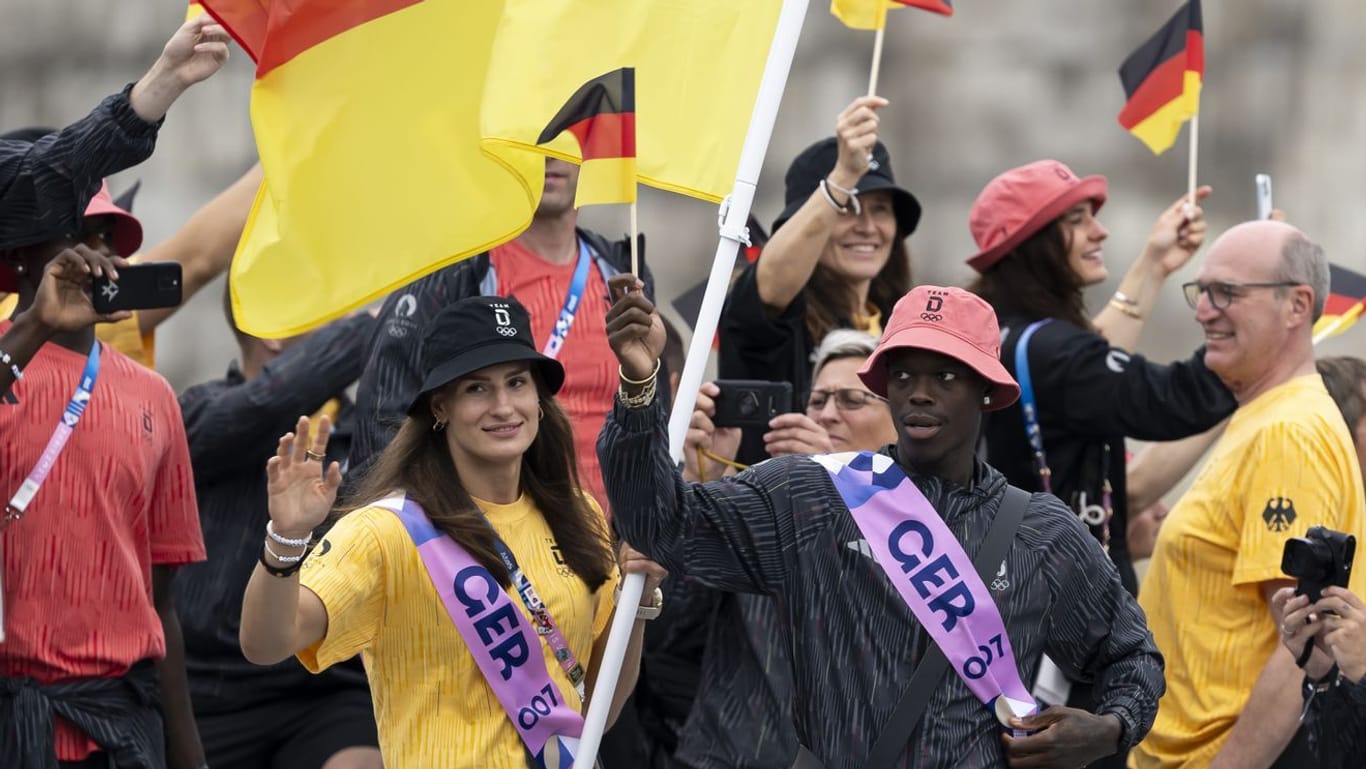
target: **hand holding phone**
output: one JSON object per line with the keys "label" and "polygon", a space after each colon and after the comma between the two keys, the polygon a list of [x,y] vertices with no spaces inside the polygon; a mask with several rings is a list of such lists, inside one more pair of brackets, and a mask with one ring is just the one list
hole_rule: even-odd
{"label": "hand holding phone", "polygon": [[711,422],[717,427],[734,427],[766,429],[770,420],[778,415],[792,411],[793,388],[790,382],[774,382],[755,380],[719,380],[715,383],[720,392],[715,399],[715,412]]}
{"label": "hand holding phone", "polygon": [[182,272],[180,263],[170,261],[134,264],[120,268],[118,281],[111,281],[107,275],[92,280],[92,305],[97,313],[106,314],[126,310],[152,309],[178,306],[182,300]]}

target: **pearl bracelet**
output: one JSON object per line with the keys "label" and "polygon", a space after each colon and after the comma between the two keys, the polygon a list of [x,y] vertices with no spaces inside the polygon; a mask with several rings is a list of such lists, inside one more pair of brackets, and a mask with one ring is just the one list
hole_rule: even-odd
{"label": "pearl bracelet", "polygon": [[268,520],[266,526],[266,531],[270,540],[280,545],[290,547],[306,547],[310,545],[311,541],[311,534],[303,538],[298,539],[288,538],[278,534],[273,530],[272,521]]}

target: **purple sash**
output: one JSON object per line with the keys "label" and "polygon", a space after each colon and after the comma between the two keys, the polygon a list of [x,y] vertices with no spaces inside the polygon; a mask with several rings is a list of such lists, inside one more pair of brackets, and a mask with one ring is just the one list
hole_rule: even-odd
{"label": "purple sash", "polygon": [[532,756],[543,769],[571,769],[584,724],[581,713],[567,705],[548,671],[537,634],[524,619],[513,600],[490,573],[453,540],[435,528],[417,503],[400,495],[375,502],[375,506],[394,512],[407,530],[448,613],[488,683]]}
{"label": "purple sash", "polygon": [[973,693],[1002,720],[1012,714],[1022,717],[1037,711],[1036,704],[1022,682],[1000,612],[962,546],[929,501],[889,456],[866,452],[811,456],[826,469],[879,564],[917,619],[946,656],[952,667]]}

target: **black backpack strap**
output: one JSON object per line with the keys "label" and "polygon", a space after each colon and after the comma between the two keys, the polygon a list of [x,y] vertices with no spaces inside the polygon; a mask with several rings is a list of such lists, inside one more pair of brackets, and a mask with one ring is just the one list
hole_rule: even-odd
{"label": "black backpack strap", "polygon": [[[948,667],[947,658],[937,644],[931,643],[913,675],[899,702],[873,746],[865,763],[865,769],[890,769],[917,727],[931,697]],[[1007,486],[1004,497],[985,539],[974,561],[979,577],[985,582],[992,578],[1007,554],[1026,511],[1031,495],[1027,492],[1013,486]]]}

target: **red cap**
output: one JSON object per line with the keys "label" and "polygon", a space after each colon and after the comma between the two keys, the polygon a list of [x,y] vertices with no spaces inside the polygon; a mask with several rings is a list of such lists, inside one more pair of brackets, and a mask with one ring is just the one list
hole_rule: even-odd
{"label": "red cap", "polygon": [[[143,234],[139,220],[130,213],[116,205],[113,201],[106,183],[102,183],[101,188],[90,201],[84,213],[85,218],[96,216],[113,216],[113,248],[118,255],[126,257],[133,255],[141,245]],[[0,264],[0,292],[17,292],[18,285],[17,276],[7,266]]]}
{"label": "red cap", "polygon": [[128,257],[133,255],[141,245],[143,236],[140,221],[129,212],[116,205],[112,199],[107,183],[102,183],[101,188],[91,200],[84,214],[86,218],[97,216],[110,216],[114,218],[113,245],[114,249],[119,256]]}
{"label": "red cap", "polygon": [[978,273],[984,272],[1031,236],[1081,201],[1092,200],[1093,213],[1099,210],[1107,199],[1108,183],[1106,177],[1098,175],[1080,178],[1065,164],[1052,159],[1037,161],[1008,171],[994,178],[978,196],[970,212],[969,226],[980,252],[966,261]]}
{"label": "red cap", "polygon": [[887,364],[884,356],[892,351],[905,348],[923,349],[955,358],[970,367],[994,386],[984,412],[1005,408],[1018,400],[1020,388],[1000,361],[1000,333],[994,309],[981,298],[960,288],[923,285],[915,288],[897,302],[878,346],[859,371],[860,378],[872,392],[886,398]]}

